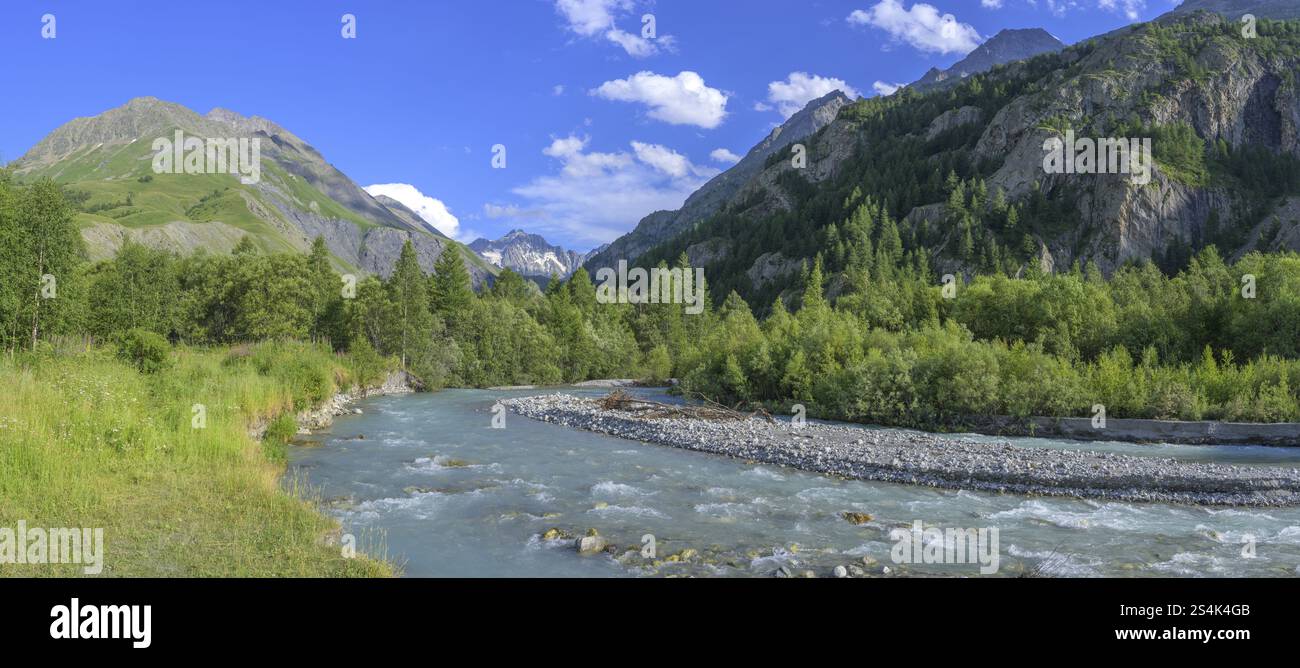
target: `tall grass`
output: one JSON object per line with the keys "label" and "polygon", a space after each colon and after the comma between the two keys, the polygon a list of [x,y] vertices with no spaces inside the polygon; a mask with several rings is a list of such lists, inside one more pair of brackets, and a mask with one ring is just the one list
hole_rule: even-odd
{"label": "tall grass", "polygon": [[[103,527],[106,575],[122,576],[384,576],[393,572],[386,563],[366,558],[348,559],[326,542],[337,523],[317,513],[310,501],[285,492],[280,484],[287,417],[352,384],[349,362],[322,347],[295,343],[266,343],[239,349],[175,349],[166,368],[146,375],[105,349],[52,350],[0,360],[0,494],[0,527],[15,527],[21,519],[30,527]],[[77,565],[2,565],[0,576],[70,576],[82,573]],[[269,440],[260,443],[249,434],[255,425],[276,424]],[[206,424],[195,424],[195,405],[206,411]]]}

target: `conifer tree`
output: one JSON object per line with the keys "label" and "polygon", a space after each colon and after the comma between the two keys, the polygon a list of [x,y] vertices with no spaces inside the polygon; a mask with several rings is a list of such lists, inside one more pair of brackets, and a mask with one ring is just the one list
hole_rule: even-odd
{"label": "conifer tree", "polygon": [[454,324],[457,316],[469,307],[474,298],[471,280],[457,247],[450,245],[444,249],[435,262],[432,283],[432,303],[434,312],[449,323]]}
{"label": "conifer tree", "polygon": [[400,356],[403,366],[408,366],[417,351],[425,348],[424,339],[430,337],[433,329],[433,316],[428,307],[428,297],[425,276],[419,265],[413,245],[407,240],[390,276],[385,284],[392,311],[392,321],[389,333],[390,349]]}

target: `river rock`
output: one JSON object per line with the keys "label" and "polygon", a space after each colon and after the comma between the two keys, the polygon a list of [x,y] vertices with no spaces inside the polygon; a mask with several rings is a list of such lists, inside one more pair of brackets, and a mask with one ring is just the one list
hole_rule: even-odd
{"label": "river rock", "polygon": [[550,528],[544,532],[540,537],[544,540],[550,541],[559,540],[571,540],[573,537],[562,529],[556,528]]}
{"label": "river rock", "polygon": [[[633,411],[606,409],[591,399],[562,394],[510,398],[501,402],[511,411],[538,420],[634,440],[733,457],[750,465],[764,464],[796,468],[837,477],[1001,494],[1007,493],[1100,499],[1108,501],[1184,503],[1223,506],[1279,507],[1300,505],[1300,476],[1293,467],[1202,462],[1083,449],[1063,449],[1013,446],[1009,441],[974,439],[901,430],[865,432],[859,427],[830,424],[808,424],[801,428],[800,439],[791,440],[787,424],[753,420],[720,422],[684,417],[648,418]],[[843,516],[856,524],[867,518],[863,513]]]}
{"label": "river rock", "polygon": [[580,538],[577,542],[577,549],[580,554],[595,554],[603,551],[608,547],[608,543],[604,537],[597,535],[590,535]]}

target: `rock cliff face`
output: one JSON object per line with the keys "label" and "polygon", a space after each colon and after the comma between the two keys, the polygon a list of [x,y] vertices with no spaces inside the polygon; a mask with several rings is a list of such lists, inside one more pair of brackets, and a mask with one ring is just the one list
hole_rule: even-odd
{"label": "rock cliff face", "polygon": [[[1075,260],[1095,261],[1107,274],[1128,260],[1155,258],[1175,242],[1189,243],[1203,235],[1213,211],[1224,221],[1233,217],[1232,199],[1222,186],[1185,183],[1157,159],[1150,184],[1141,186],[1125,175],[1046,175],[1042,167],[1044,141],[1059,134],[1062,124],[1074,129],[1080,137],[1108,137],[1110,128],[1096,120],[1134,118],[1160,126],[1188,125],[1210,146],[1222,141],[1234,149],[1257,147],[1300,156],[1300,101],[1292,76],[1300,61],[1264,55],[1226,37],[1208,42],[1196,56],[1196,63],[1210,74],[1204,78],[1188,77],[1156,52],[1159,48],[1146,37],[1113,37],[1070,66],[1078,74],[1057,71],[1040,93],[1020,97],[996,113],[976,147],[977,156],[992,159],[1007,156],[1001,168],[989,180],[989,189],[1001,188],[1012,198],[1026,195],[1037,182],[1047,192],[1070,185],[1080,190],[1078,208],[1083,224],[1059,238],[1046,240],[1058,266],[1067,266]],[[1194,23],[1212,25],[1224,22],[1220,17],[1203,14],[1192,19]]]}
{"label": "rock cliff face", "polygon": [[[19,178],[49,177],[89,196],[92,208],[78,215],[91,257],[97,259],[109,258],[128,240],[185,254],[201,248],[211,252],[227,252],[246,234],[266,251],[304,251],[315,237],[322,236],[342,269],[387,275],[408,238],[416,246],[424,270],[432,271],[434,260],[449,247],[462,254],[477,285],[487,281],[494,270],[461,245],[437,233],[401,204],[376,200],[328,162],[315,148],[274,122],[218,108],[203,116],[179,105],[146,96],[93,117],[75,119],[52,132],[13,165]],[[154,140],[174,140],[176,132],[202,139],[257,139],[260,147],[260,174],[255,183],[242,183],[237,175],[206,169],[199,174],[153,172]]]}
{"label": "rock cliff face", "polygon": [[958,109],[953,109],[945,112],[936,118],[931,124],[926,134],[926,140],[933,140],[944,133],[963,126],[980,122],[983,118],[983,111],[977,107],[965,106]]}

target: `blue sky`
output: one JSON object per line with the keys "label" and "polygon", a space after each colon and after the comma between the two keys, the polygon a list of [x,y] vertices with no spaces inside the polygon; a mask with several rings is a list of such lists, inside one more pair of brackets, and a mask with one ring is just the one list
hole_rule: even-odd
{"label": "blue sky", "polygon": [[[1002,28],[1042,27],[1068,43],[1161,14],[1179,3],[1175,0],[710,0],[259,0],[188,1],[6,0],[0,8],[0,44],[6,57],[0,83],[8,98],[0,111],[0,160],[14,160],[56,127],[75,117],[97,114],[139,96],[155,96],[204,113],[217,106],[269,118],[306,140],[361,186],[388,184],[442,230],[463,240],[524,228],[580,252],[627,232],[648,212],[678,206],[691,191],[762,139],[790,110],[834,87],[846,86],[867,97],[883,86],[914,81],[932,66],[946,67]],[[342,38],[344,14],[356,17],[356,39]],[[42,39],[42,16],[54,15],[55,39]],[[505,169],[493,169],[493,146],[505,147]],[[643,38],[643,15],[654,15],[654,39]]]}

